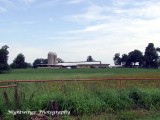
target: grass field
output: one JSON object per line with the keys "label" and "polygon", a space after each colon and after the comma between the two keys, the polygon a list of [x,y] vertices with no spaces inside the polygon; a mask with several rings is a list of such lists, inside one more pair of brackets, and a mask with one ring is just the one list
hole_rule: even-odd
{"label": "grass field", "polygon": [[[0,116],[5,120],[28,120],[30,116],[28,115],[15,116],[8,114],[8,110],[28,110],[32,111],[45,110],[53,110],[51,107],[51,102],[56,102],[57,104],[58,110],[67,110],[71,112],[71,115],[67,116],[60,116],[59,120],[60,119],[71,120],[121,120],[160,120],[160,81],[122,81],[121,86],[119,86],[119,82],[115,80],[112,81],[90,82],[77,81],[64,83],[64,91],[61,90],[61,82],[47,83],[18,83],[18,89],[10,88],[0,89],[0,95],[3,97],[0,97]],[[8,73],[0,74],[0,80],[52,80],[57,79],[61,80],[65,79],[88,78],[160,78],[160,69],[137,69],[116,68],[112,69],[31,69],[13,70]],[[11,84],[9,83],[4,83],[0,85]]]}
{"label": "grass field", "polygon": [[44,69],[40,68],[42,69],[21,69],[11,70],[11,72],[4,74],[0,74],[0,80],[43,80],[57,79],[74,78],[107,78],[114,77],[112,78],[127,77],[140,78],[155,77],[159,77],[160,79],[160,69],[133,69],[121,68],[103,69]]}

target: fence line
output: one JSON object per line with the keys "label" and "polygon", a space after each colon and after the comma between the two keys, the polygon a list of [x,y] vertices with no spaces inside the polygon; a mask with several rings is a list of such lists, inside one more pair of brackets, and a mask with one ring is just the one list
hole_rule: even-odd
{"label": "fence line", "polygon": [[79,81],[84,82],[90,82],[94,81],[98,82],[105,81],[109,81],[116,80],[118,82],[118,86],[121,87],[122,85],[122,81],[127,81],[125,80],[130,81],[136,81],[143,80],[145,81],[152,80],[156,81],[154,80],[159,81],[160,79],[160,78],[81,78],[77,79],[67,79],[59,80],[61,79],[53,80],[0,80],[0,83],[16,83],[12,85],[10,85],[0,86],[0,88],[8,88],[17,87],[18,82],[19,83],[22,83],[27,82],[25,83],[36,82],[60,82],[61,84],[61,89],[63,93],[64,89],[64,82],[79,82],[77,81],[81,82]]}

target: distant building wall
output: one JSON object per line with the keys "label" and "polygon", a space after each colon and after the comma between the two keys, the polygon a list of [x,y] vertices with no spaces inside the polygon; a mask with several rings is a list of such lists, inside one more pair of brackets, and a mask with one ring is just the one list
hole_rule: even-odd
{"label": "distant building wall", "polygon": [[91,68],[91,66],[87,65],[78,65],[77,68]]}

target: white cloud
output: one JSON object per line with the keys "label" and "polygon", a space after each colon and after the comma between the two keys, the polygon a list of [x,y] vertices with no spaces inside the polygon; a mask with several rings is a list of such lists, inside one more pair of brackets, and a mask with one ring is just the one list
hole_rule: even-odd
{"label": "white cloud", "polygon": [[123,17],[137,18],[146,19],[153,19],[159,17],[160,17],[160,4],[158,4],[150,3],[149,5],[147,4],[143,5],[145,6],[127,9],[117,8],[113,9],[113,12],[117,14],[117,15],[121,15]]}
{"label": "white cloud", "polygon": [[[127,9],[116,7],[111,7],[107,8],[106,6],[91,6],[85,10],[87,11],[81,14],[71,16],[71,19],[84,25],[84,29],[73,30],[66,33],[69,36],[75,36],[75,40],[76,41],[72,40],[62,48],[68,47],[67,48],[71,47],[73,49],[66,50],[71,52],[73,52],[69,54],[72,54],[80,58],[82,58],[79,56],[85,56],[90,54],[100,58],[103,62],[114,64],[112,59],[114,54],[118,52],[122,54],[127,53],[135,49],[138,49],[144,52],[145,48],[148,44],[149,43],[154,43],[156,47],[157,46],[158,46],[160,42],[159,43],[160,35],[159,37],[160,25],[160,17],[159,12],[160,12],[159,8],[159,4],[153,3],[148,5],[148,3],[144,4],[143,2],[144,7],[133,8]],[[110,14],[105,14],[109,11]]]}
{"label": "white cloud", "polygon": [[[109,5],[99,5],[95,3],[89,4],[89,5],[85,10],[83,13],[73,15],[68,17],[68,20],[84,24],[94,23],[92,22],[100,23],[107,22],[113,19],[125,18],[136,19],[154,19],[160,17],[160,1],[152,2],[154,1],[136,1],[124,0],[118,1],[120,0],[115,0],[112,5],[108,6]],[[131,7],[126,7],[127,5]]]}
{"label": "white cloud", "polygon": [[84,32],[91,32],[102,31],[103,33],[104,29],[106,32],[106,29],[109,29],[109,25],[107,24],[96,24],[98,25],[88,26],[83,30],[81,31]]}
{"label": "white cloud", "polygon": [[105,20],[109,18],[109,16],[103,15],[100,13],[104,12],[104,8],[100,6],[96,5],[93,5],[93,4],[89,6],[84,13],[80,14],[73,15],[68,17],[67,19],[73,21],[86,24],[92,22]]}

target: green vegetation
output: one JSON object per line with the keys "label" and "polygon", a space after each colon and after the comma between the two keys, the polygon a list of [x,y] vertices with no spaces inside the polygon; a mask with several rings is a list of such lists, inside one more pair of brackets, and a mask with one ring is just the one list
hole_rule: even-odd
{"label": "green vegetation", "polygon": [[70,79],[79,78],[106,78],[114,77],[112,78],[119,77],[127,77],[140,78],[155,77],[159,77],[160,79],[160,69],[138,69],[132,68],[134,69],[123,68],[101,69],[49,69],[41,68],[39,69],[14,69],[10,72],[6,74],[0,74],[0,80],[37,80],[59,79],[72,78]]}
{"label": "green vegetation", "polygon": [[120,55],[120,53],[116,53],[113,58],[115,65],[121,65],[123,62],[123,66],[126,67],[131,67],[136,66],[134,65],[138,62],[139,63],[139,67],[148,68],[158,68],[159,65],[158,52],[160,52],[159,48],[155,48],[153,43],[149,43],[145,50],[144,54],[144,56],[142,52],[136,49],[135,50],[128,53],[128,56],[127,54],[123,54],[121,58]]}
{"label": "green vegetation", "polygon": [[[76,81],[70,82],[65,82],[63,91],[61,88],[62,86],[62,82],[46,83],[18,83],[18,89],[10,88],[0,89],[0,95],[3,97],[0,97],[0,115],[6,120],[15,120],[19,119],[21,120],[25,120],[29,119],[30,115],[18,115],[14,116],[10,114],[8,114],[8,110],[28,110],[32,111],[47,110],[53,110],[51,106],[53,102],[57,103],[58,110],[67,110],[71,112],[71,115],[60,116],[60,119],[73,120],[77,119],[88,120],[104,120],[108,119],[115,120],[146,120],[144,119],[151,120],[153,119],[158,120],[160,117],[160,85],[159,81],[122,81],[122,83],[119,87],[119,81],[113,80],[115,81],[87,82],[80,82]],[[83,78],[118,77],[129,77],[142,78],[149,77],[160,78],[160,69],[132,69],[120,68],[118,69],[31,69],[13,70],[8,74],[1,74],[0,77],[1,80],[18,79],[29,80],[27,79],[33,80],[44,79],[42,80],[51,79],[58,79],[62,80],[64,78]],[[0,85],[5,85],[10,83],[4,83]]]}
{"label": "green vegetation", "polygon": [[9,48],[6,44],[4,47],[3,45],[1,49],[0,47],[0,73],[5,72],[3,71],[8,71],[9,70],[9,66],[7,62],[8,62],[8,55],[9,53],[7,49]]}
{"label": "green vegetation", "polygon": [[13,60],[13,62],[10,66],[12,67],[10,68],[17,69],[15,68],[19,69],[22,69],[27,68],[32,66],[30,64],[25,62],[25,56],[24,55],[20,53],[21,54],[16,55],[18,56]]}

